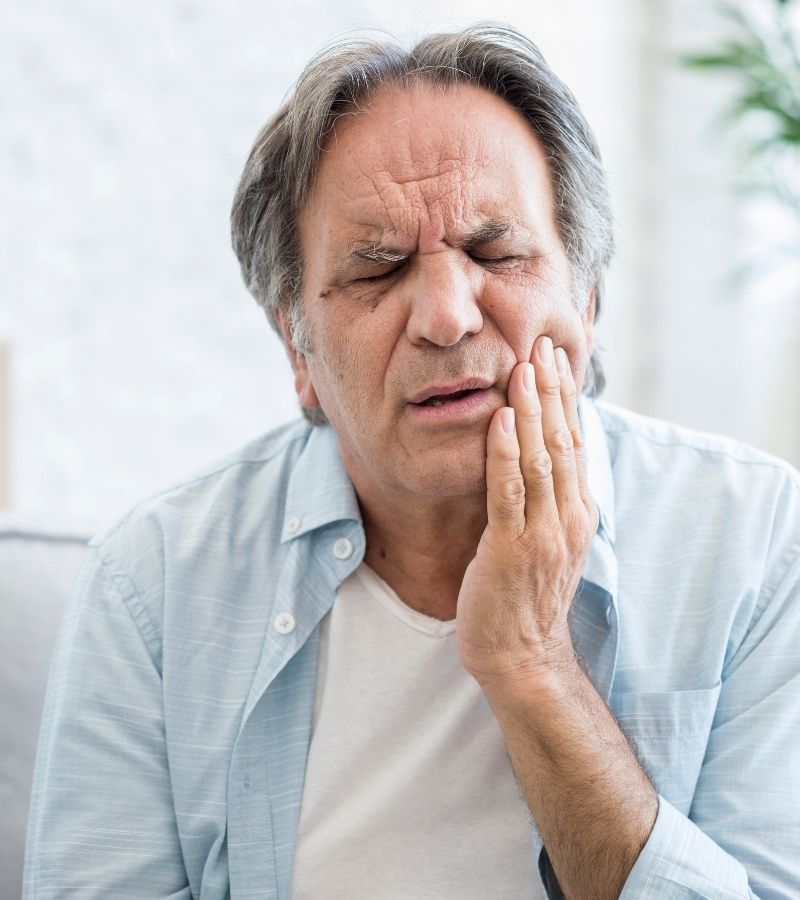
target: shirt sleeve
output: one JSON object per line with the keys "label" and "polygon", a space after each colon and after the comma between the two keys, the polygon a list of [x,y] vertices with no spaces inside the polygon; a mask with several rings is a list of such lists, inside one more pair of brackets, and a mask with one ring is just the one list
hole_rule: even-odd
{"label": "shirt sleeve", "polygon": [[725,667],[719,700],[701,772],[688,818],[659,794],[659,810],[655,825],[622,890],[621,900],[656,897],[662,900],[739,900],[745,898],[784,900],[800,897],[800,755],[797,751],[800,719],[800,534],[776,569],[781,573],[777,586],[768,587],[756,611],[753,624]]}
{"label": "shirt sleeve", "polygon": [[180,846],[169,780],[157,642],[151,623],[129,579],[101,559],[97,548],[92,546],[61,627],[49,679],[36,758],[27,832],[23,900],[79,896],[84,900],[113,897],[188,900],[191,895]]}

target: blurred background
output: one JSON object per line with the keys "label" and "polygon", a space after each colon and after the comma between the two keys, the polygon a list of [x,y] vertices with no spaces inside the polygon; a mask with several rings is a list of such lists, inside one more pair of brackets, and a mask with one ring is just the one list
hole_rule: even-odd
{"label": "blurred background", "polygon": [[[578,98],[599,139],[610,179],[618,245],[599,327],[609,381],[604,398],[643,413],[739,438],[800,465],[800,287],[796,197],[741,188],[769,173],[785,192],[797,184],[797,58],[779,28],[791,29],[797,18],[792,3],[758,0],[736,4],[756,24],[756,43],[779,54],[773,67],[744,50],[746,26],[712,2],[693,0],[491,0],[410,0],[334,0],[285,4],[239,0],[144,0],[138,4],[37,1],[5,6],[0,34],[0,85],[3,119],[0,158],[0,524],[91,535],[142,499],[298,413],[286,354],[242,284],[229,240],[229,210],[237,180],[256,133],[279,104],[309,57],[330,39],[353,27],[380,27],[407,43],[420,33],[489,18],[512,23],[535,41]],[[767,162],[750,150],[785,130]],[[726,121],[725,111],[736,105],[753,114]],[[690,67],[684,56],[706,55]]]}

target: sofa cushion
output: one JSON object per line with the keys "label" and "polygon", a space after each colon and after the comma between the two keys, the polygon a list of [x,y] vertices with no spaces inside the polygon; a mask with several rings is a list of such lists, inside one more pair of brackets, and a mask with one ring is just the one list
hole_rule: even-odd
{"label": "sofa cushion", "polygon": [[0,882],[3,886],[3,896],[18,897],[21,891],[26,824],[37,738],[52,654],[65,606],[76,584],[79,571],[87,555],[87,539],[79,537],[0,529],[0,712],[2,724],[0,731]]}

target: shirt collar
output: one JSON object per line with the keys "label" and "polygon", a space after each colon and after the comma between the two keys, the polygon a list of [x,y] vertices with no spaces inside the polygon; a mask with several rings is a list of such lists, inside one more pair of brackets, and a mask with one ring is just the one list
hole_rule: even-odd
{"label": "shirt collar", "polygon": [[585,444],[585,450],[588,488],[598,506],[600,517],[600,531],[604,533],[612,546],[615,541],[615,497],[612,465],[605,431],[594,401],[585,395],[579,399],[578,412]]}
{"label": "shirt collar", "polygon": [[362,518],[356,494],[343,462],[334,430],[330,425],[318,426],[308,425],[305,444],[289,478],[280,543],[284,543],[330,523],[350,519],[361,523]]}
{"label": "shirt collar", "polygon": [[616,612],[616,599],[618,591],[618,563],[614,548],[615,532],[615,513],[613,471],[606,434],[596,406],[590,398],[583,396],[579,402],[579,414],[584,441],[588,488],[598,507],[599,513],[599,525],[588,550],[582,575],[582,580],[600,589],[593,599],[587,595],[585,604],[598,603],[603,606],[606,622],[611,624]]}
{"label": "shirt collar", "polygon": [[[349,519],[361,522],[361,513],[356,494],[342,460],[335,433],[330,425],[313,427],[309,425],[304,446],[289,479],[281,539],[282,543],[332,522]],[[579,400],[578,411],[585,444],[588,487],[598,506],[600,517],[599,531],[613,547],[615,539],[615,509],[613,476],[609,450],[604,428],[594,402],[584,394]]]}

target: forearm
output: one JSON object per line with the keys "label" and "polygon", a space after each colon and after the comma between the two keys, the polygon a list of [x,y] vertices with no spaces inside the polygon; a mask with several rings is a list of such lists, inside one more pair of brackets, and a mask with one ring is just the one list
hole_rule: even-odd
{"label": "forearm", "polygon": [[545,683],[499,682],[483,690],[504,735],[513,769],[535,822],[566,900],[595,900],[618,897],[630,872],[650,834],[658,812],[658,796],[607,706],[575,662]]}

